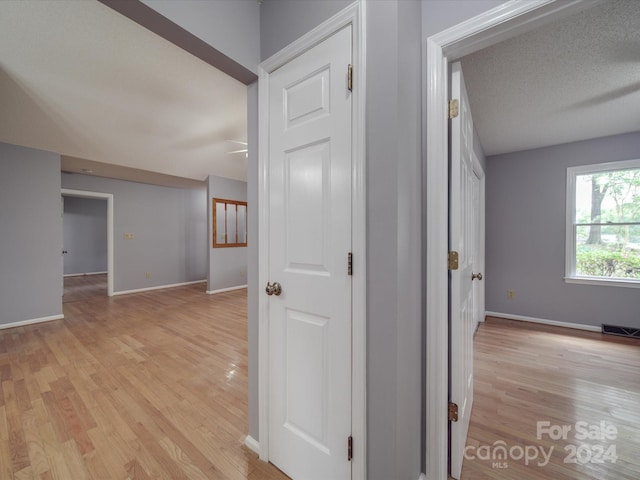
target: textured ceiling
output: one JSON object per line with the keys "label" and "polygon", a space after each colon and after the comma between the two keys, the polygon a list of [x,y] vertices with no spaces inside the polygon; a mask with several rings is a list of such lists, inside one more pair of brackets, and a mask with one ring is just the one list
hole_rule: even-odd
{"label": "textured ceiling", "polygon": [[242,154],[226,154],[239,146],[227,140],[246,140],[246,87],[242,84],[100,3],[96,1],[63,1],[1,0],[0,8],[0,141],[56,152],[74,159],[74,169],[84,159],[203,181],[210,174],[246,180],[246,157]]}
{"label": "textured ceiling", "polygon": [[480,140],[487,155],[499,154],[640,130],[640,0],[606,0],[596,6],[462,58],[463,70],[470,99],[472,113]]}

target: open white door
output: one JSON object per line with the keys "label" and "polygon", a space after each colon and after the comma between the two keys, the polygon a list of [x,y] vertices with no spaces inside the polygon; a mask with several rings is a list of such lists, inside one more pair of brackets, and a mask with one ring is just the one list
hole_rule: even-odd
{"label": "open white door", "polygon": [[457,419],[451,420],[450,427],[450,475],[459,480],[462,467],[464,449],[468,430],[473,399],[473,337],[475,330],[473,287],[476,225],[474,202],[474,185],[478,180],[473,170],[473,124],[461,69],[461,65],[458,61],[452,65],[451,82],[451,98],[458,101],[458,114],[451,121],[449,243],[450,252],[457,252],[458,266],[450,266],[450,373],[449,402],[457,407]]}
{"label": "open white door", "polygon": [[472,261],[473,269],[473,305],[474,331],[476,331],[480,322],[484,321],[485,303],[485,291],[483,278],[484,274],[484,213],[484,173],[474,153],[473,201],[472,203],[473,211],[473,223],[474,227],[473,240],[474,249]]}
{"label": "open white door", "polygon": [[269,81],[269,154],[268,163],[269,207],[269,282],[267,286],[269,327],[269,460],[295,480],[346,480],[351,478],[351,465],[347,447],[351,432],[352,316],[351,310],[352,288],[347,262],[351,251],[352,100],[347,81],[352,48],[352,26],[347,26],[273,72]]}

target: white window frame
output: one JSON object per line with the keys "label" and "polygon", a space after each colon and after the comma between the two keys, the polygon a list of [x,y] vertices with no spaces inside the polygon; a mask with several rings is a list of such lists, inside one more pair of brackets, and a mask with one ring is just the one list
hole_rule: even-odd
{"label": "white window frame", "polygon": [[581,276],[576,274],[576,251],[575,247],[576,243],[575,233],[576,191],[576,176],[581,175],[590,174],[607,171],[625,170],[632,169],[640,169],[640,159],[604,163],[571,167],[567,167],[566,208],[566,242],[565,265],[565,282],[567,283],[640,288],[640,280],[626,279],[617,278],[611,279],[604,277]]}

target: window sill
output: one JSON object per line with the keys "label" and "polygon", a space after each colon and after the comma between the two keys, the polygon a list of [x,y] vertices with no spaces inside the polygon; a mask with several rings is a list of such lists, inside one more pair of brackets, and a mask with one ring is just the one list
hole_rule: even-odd
{"label": "window sill", "polygon": [[594,285],[605,286],[618,287],[635,288],[640,288],[640,281],[634,280],[615,279],[611,279],[592,277],[565,277],[564,282],[574,284]]}

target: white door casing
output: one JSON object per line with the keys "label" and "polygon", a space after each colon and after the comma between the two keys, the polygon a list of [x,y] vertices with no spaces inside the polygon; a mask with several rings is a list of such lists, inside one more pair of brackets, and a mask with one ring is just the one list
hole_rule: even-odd
{"label": "white door casing", "polygon": [[450,457],[451,461],[451,476],[456,479],[460,478],[464,451],[473,401],[473,336],[475,331],[473,270],[476,257],[476,209],[474,205],[478,190],[478,179],[473,170],[473,124],[460,62],[453,64],[451,68],[452,99],[459,100],[459,114],[451,120],[450,187],[450,211],[449,234],[450,251],[458,252],[458,268],[450,270],[450,401],[458,405],[458,420],[450,423],[451,435]]}
{"label": "white door casing", "polygon": [[[352,45],[353,25],[348,24],[270,73],[268,80],[268,155],[264,167],[265,196],[268,201],[268,260],[261,263],[261,277],[282,284],[282,294],[268,297],[266,308],[268,343],[268,383],[267,402],[268,428],[268,459],[294,479],[351,479],[351,464],[347,456],[347,439],[352,433],[352,279],[347,270],[347,258],[352,249],[352,221],[352,189],[360,190],[351,175],[360,173],[352,159],[352,94],[347,88],[348,65],[352,63]],[[264,459],[263,432],[261,427],[260,457]],[[261,235],[261,253],[264,248]]]}

